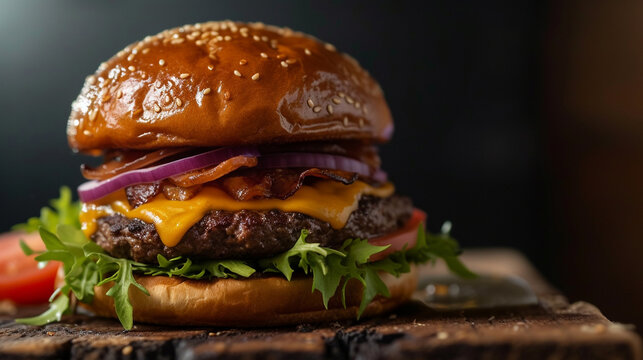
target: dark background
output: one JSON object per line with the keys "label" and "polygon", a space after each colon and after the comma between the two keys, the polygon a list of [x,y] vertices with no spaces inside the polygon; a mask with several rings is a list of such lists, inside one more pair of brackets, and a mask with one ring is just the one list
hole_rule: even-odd
{"label": "dark background", "polygon": [[[317,2],[289,1],[40,1],[0,0],[0,188],[0,231],[37,213],[45,200],[54,197],[61,185],[77,186],[82,180],[78,166],[89,158],[71,153],[67,146],[65,128],[70,105],[79,92],[85,76],[127,44],[170,27],[209,20],[261,21],[310,33],[353,55],[381,83],[397,124],[393,142],[381,148],[382,162],[401,192],[412,196],[417,206],[427,211],[429,229],[435,232],[446,219],[454,223],[453,235],[466,247],[499,246],[517,248],[573,300],[583,299],[597,304],[614,320],[643,324],[643,315],[637,304],[642,303],[643,271],[639,257],[643,252],[643,220],[642,169],[643,113],[620,111],[643,102],[643,77],[631,76],[627,66],[643,71],[643,52],[639,63],[631,60],[631,49],[642,48],[630,31],[643,19],[630,13],[643,7],[627,1],[613,8],[598,1],[545,2],[541,1],[321,1]],[[613,79],[620,79],[609,90],[615,102],[606,101],[601,114],[594,113]],[[632,127],[614,129],[615,119],[622,119]],[[630,94],[629,102],[621,103],[617,92]],[[615,49],[613,39],[632,38]],[[599,21],[612,10],[612,21]],[[631,27],[619,27],[626,16]],[[615,72],[597,77],[608,67]],[[596,48],[597,40],[608,48]],[[638,89],[638,98],[630,93]]]}

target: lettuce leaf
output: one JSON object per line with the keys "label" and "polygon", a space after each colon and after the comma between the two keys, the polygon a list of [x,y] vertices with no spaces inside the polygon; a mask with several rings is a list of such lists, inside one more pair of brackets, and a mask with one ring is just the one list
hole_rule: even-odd
{"label": "lettuce leaf", "polygon": [[136,281],[134,274],[172,277],[177,276],[192,279],[233,278],[246,278],[256,273],[278,273],[290,281],[295,271],[312,275],[312,292],[319,291],[326,308],[331,297],[338,293],[345,307],[345,293],[348,282],[354,279],[364,285],[358,318],[375,296],[391,296],[379,273],[384,272],[397,276],[410,271],[411,263],[423,263],[443,259],[451,271],[463,277],[476,277],[457,259],[460,252],[457,242],[446,233],[435,235],[427,234],[422,225],[419,226],[416,247],[395,252],[380,261],[368,262],[369,257],[384,250],[388,246],[376,246],[363,239],[347,239],[339,249],[325,248],[316,243],[307,243],[308,230],[302,229],[299,238],[291,249],[271,258],[254,261],[230,260],[194,260],[183,257],[167,259],[161,255],[157,255],[157,264],[145,264],[126,259],[115,258],[105,253],[103,249],[88,239],[81,230],[78,220],[79,204],[71,201],[71,192],[66,188],[61,188],[61,198],[51,202],[53,209],[43,208],[40,218],[33,218],[15,228],[26,230],[38,229],[47,250],[38,252],[31,249],[24,243],[20,244],[27,254],[37,253],[36,261],[61,261],[64,271],[64,285],[53,294],[49,310],[38,316],[16,321],[27,324],[41,325],[60,320],[61,315],[70,311],[70,297],[72,293],[80,302],[91,303],[94,295],[94,287],[106,284],[110,287],[106,295],[113,297],[118,318],[125,329],[130,330],[133,325],[133,310],[129,298],[129,290],[132,286],[145,294],[149,295],[146,289]]}

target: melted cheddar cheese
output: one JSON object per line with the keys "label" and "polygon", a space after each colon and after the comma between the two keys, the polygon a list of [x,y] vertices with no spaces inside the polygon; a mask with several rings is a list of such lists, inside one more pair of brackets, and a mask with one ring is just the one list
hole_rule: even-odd
{"label": "melted cheddar cheese", "polygon": [[360,181],[347,185],[333,181],[319,181],[312,185],[304,185],[293,195],[285,200],[275,199],[264,199],[245,201],[236,201],[225,192],[215,187],[205,187],[193,198],[183,201],[168,200],[161,193],[145,204],[133,209],[129,205],[124,190],[120,190],[98,201],[83,204],[80,216],[82,229],[88,237],[96,231],[96,220],[101,217],[117,213],[131,219],[136,218],[148,223],[154,224],[162,242],[169,247],[176,246],[190,227],[197,223],[206,213],[212,210],[236,211],[241,210],[267,210],[276,209],[286,212],[300,212],[329,223],[335,228],[342,228],[346,223],[351,213],[355,210],[362,195],[371,195],[381,197],[390,196],[394,191],[393,185],[389,183],[377,188]]}

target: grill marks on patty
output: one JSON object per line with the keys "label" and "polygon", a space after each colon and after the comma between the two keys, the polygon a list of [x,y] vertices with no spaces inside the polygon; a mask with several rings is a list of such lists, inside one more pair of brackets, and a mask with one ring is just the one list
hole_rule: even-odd
{"label": "grill marks on patty", "polygon": [[219,210],[210,211],[198,223],[191,227],[176,247],[167,247],[161,241],[153,225],[137,219],[130,219],[118,214],[103,217],[97,220],[97,231],[91,238],[106,251],[113,256],[151,264],[157,264],[157,253],[169,258],[183,256],[195,259],[257,259],[270,257],[283,252],[292,247],[298,238],[302,229],[308,229],[310,234],[305,241],[312,243],[318,243],[326,247],[338,247],[348,238],[373,238],[393,231],[403,226],[411,216],[413,208],[410,198],[395,195],[385,198],[365,196],[360,200],[358,209],[353,212],[342,229],[335,229],[328,223],[301,213],[276,210],[262,211],[241,210],[232,212]]}

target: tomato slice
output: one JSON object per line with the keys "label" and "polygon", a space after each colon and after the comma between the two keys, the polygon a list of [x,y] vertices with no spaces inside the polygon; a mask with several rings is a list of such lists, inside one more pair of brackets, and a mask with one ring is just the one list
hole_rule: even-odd
{"label": "tomato slice", "polygon": [[415,246],[417,239],[417,231],[418,227],[426,218],[426,213],[419,209],[415,208],[410,219],[404,227],[392,233],[369,240],[369,243],[373,245],[382,246],[390,245],[390,247],[383,251],[370,256],[369,261],[377,261],[385,258],[391,253],[402,250],[406,246],[407,250]]}
{"label": "tomato slice", "polygon": [[27,234],[19,232],[14,232],[0,235],[0,300],[10,300],[18,304],[34,304],[47,302],[55,287],[55,279],[60,263],[51,261],[41,270],[38,266],[38,262],[34,260],[35,255],[26,256],[18,244],[21,238],[34,250],[44,250],[44,246],[38,233]]}

